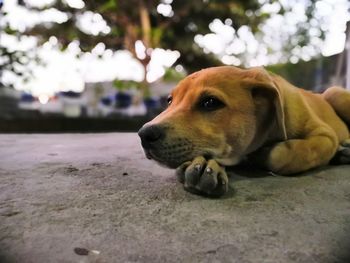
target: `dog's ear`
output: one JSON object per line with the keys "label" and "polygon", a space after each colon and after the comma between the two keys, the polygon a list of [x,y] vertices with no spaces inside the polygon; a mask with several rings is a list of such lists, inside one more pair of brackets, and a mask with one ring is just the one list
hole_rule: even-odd
{"label": "dog's ear", "polygon": [[[284,103],[282,91],[281,91],[273,77],[262,67],[247,69],[247,79],[249,79],[249,84],[251,92],[253,98],[256,102],[258,104],[265,100],[272,102],[273,109],[276,123],[277,123],[280,134],[281,139],[287,140],[287,135],[285,123]],[[258,108],[260,105],[257,105]]]}

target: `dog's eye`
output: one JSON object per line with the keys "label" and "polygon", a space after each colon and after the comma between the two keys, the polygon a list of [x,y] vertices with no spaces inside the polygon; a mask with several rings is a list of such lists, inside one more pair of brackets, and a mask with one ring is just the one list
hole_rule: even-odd
{"label": "dog's eye", "polygon": [[171,95],[169,95],[167,99],[167,102],[169,106],[172,102],[172,98],[173,99]]}
{"label": "dog's eye", "polygon": [[201,100],[199,105],[202,110],[209,111],[214,111],[221,108],[225,106],[225,105],[222,101],[215,97],[211,96],[212,97],[207,97]]}

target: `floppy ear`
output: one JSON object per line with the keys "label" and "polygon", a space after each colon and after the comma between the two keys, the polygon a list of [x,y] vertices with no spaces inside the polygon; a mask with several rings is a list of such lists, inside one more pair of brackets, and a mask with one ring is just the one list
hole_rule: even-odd
{"label": "floppy ear", "polygon": [[273,106],[275,114],[275,120],[277,124],[281,139],[286,140],[288,139],[287,136],[285,121],[284,104],[283,95],[273,78],[263,67],[259,67],[257,68],[252,68],[247,71],[248,75],[247,76],[249,80],[249,85],[251,89],[251,93],[254,100],[258,101],[259,99],[264,98],[271,102]]}

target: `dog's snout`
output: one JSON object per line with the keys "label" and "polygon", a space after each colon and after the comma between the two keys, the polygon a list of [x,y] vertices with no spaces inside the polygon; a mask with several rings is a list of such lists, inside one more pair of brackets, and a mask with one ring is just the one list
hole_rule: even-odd
{"label": "dog's snout", "polygon": [[145,126],[141,128],[138,132],[139,137],[140,136],[142,144],[143,147],[147,148],[158,141],[160,141],[165,135],[164,129],[161,127],[157,125],[152,125],[150,126]]}

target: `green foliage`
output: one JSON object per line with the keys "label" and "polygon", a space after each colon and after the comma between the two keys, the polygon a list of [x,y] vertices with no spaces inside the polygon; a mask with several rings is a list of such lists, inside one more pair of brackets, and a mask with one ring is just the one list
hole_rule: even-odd
{"label": "green foliage", "polygon": [[[219,65],[223,63],[213,54],[204,53],[202,49],[194,43],[194,37],[198,34],[206,34],[211,32],[208,26],[214,19],[226,20],[231,19],[233,28],[237,29],[246,24],[254,34],[259,34],[261,25],[272,14],[260,12],[261,5],[258,0],[193,0],[189,1],[181,0],[174,0],[171,4],[173,15],[166,17],[157,12],[157,7],[163,0],[112,0],[84,1],[85,6],[82,10],[71,8],[66,2],[58,0],[53,2],[50,6],[46,6],[40,9],[31,7],[24,1],[17,0],[22,6],[37,11],[44,11],[51,7],[68,14],[68,21],[60,24],[55,23],[38,25],[32,28],[28,28],[24,34],[38,36],[42,43],[52,36],[56,36],[63,50],[72,40],[79,40],[81,51],[90,51],[98,42],[103,42],[107,48],[112,50],[127,49],[136,57],[135,46],[135,41],[142,40],[147,48],[153,48],[160,47],[165,49],[178,50],[181,55],[177,62],[184,66],[188,73],[207,67]],[[100,14],[111,29],[108,34],[101,33],[97,35],[89,35],[77,26],[78,17],[86,11]],[[288,53],[295,45],[305,46],[310,40],[308,33],[309,26],[308,21],[313,18],[313,11],[316,0],[307,0],[309,3],[306,14],[308,20],[298,25],[298,39],[297,43],[288,42],[284,47],[284,52]],[[136,86],[142,89],[147,86],[146,80],[139,84],[123,81],[116,82],[115,86],[120,89],[124,89],[130,86]],[[146,70],[150,60],[149,53],[145,59],[138,59]],[[5,31],[10,34],[17,34],[16,30],[6,27]],[[285,10],[282,6],[278,14],[282,15],[291,10]],[[173,74],[167,71],[164,79],[173,78]],[[269,0],[268,3],[279,2],[279,0]],[[5,56],[12,56],[5,52]],[[11,63],[17,60],[14,58]]]}
{"label": "green foliage", "polygon": [[127,80],[115,80],[113,83],[114,87],[120,91],[129,90],[127,89],[135,88],[140,89],[142,84],[139,82]]}
{"label": "green foliage", "polygon": [[296,86],[308,90],[313,90],[318,89],[319,92],[327,88],[327,86],[315,87],[316,77],[317,72],[319,73],[321,78],[320,81],[323,82],[318,84],[331,83],[330,77],[334,72],[334,66],[336,63],[336,56],[331,56],[329,57],[319,57],[306,62],[307,61],[300,61],[296,64],[289,63],[283,64],[272,65],[267,67],[267,69],[283,77]]}
{"label": "green foliage", "polygon": [[184,78],[185,76],[185,74],[177,71],[173,68],[168,68],[165,73],[162,79],[166,82],[177,82]]}
{"label": "green foliage", "polygon": [[[156,0],[101,0],[99,1],[85,1],[85,6],[83,10],[78,10],[71,8],[60,1],[55,2],[52,7],[67,13],[70,17],[67,22],[60,24],[56,24],[49,28],[39,25],[27,31],[27,34],[39,36],[44,40],[49,38],[50,36],[55,35],[62,45],[66,46],[73,40],[79,39],[82,51],[89,51],[99,42],[105,43],[106,47],[114,50],[121,49],[127,49],[135,54],[133,43],[139,39],[143,40],[149,38],[150,42],[147,47],[153,48],[158,47],[169,49],[178,50],[181,54],[180,63],[190,72],[209,66],[220,65],[220,61],[212,55],[205,54],[193,41],[195,35],[209,33],[208,25],[213,19],[218,18],[224,20],[231,17],[233,23],[233,27],[237,28],[244,24],[251,25],[253,31],[257,31],[257,26],[267,17],[262,17],[255,16],[248,18],[245,14],[247,10],[253,12],[259,9],[260,5],[257,0],[215,0],[205,1],[201,0],[181,1],[173,1],[171,5],[174,13],[172,17],[165,17],[157,12],[157,5],[163,2]],[[89,35],[83,32],[76,26],[77,16],[83,12],[88,11],[97,12],[101,14],[111,28],[111,32],[107,35],[103,34],[96,36]],[[140,18],[140,9],[143,4],[146,7],[151,26],[150,35],[146,36]]]}
{"label": "green foliage", "polygon": [[[6,47],[2,46],[0,46],[0,57],[2,58],[0,61],[0,88],[4,87],[4,83],[2,82],[1,75],[3,71],[10,71],[14,73],[16,75],[24,78],[24,81],[28,80],[28,79],[31,75],[31,71],[27,68],[23,67],[25,66],[30,62],[26,53],[21,51],[14,51],[10,50]],[[9,86],[12,87],[11,83]]]}
{"label": "green foliage", "polygon": [[107,11],[117,10],[118,5],[117,4],[117,0],[111,0],[107,1],[100,1],[105,3],[102,3],[100,7],[99,6],[98,11],[103,13]]}
{"label": "green foliage", "polygon": [[[0,42],[0,88],[3,88],[5,85],[2,78],[2,73],[5,71],[9,71],[21,78],[24,82],[28,81],[32,74],[31,70],[27,66],[30,61],[34,61],[38,64],[42,63],[35,54],[17,50],[2,45],[1,40]],[[9,35],[14,36],[20,39],[20,35],[18,31],[12,28],[8,25],[5,25],[2,29],[4,33]],[[9,87],[13,88],[13,84],[5,84]],[[6,13],[0,11],[0,17]]]}

